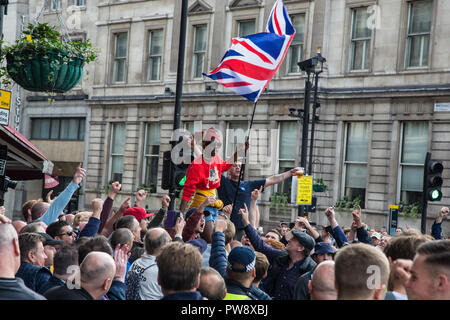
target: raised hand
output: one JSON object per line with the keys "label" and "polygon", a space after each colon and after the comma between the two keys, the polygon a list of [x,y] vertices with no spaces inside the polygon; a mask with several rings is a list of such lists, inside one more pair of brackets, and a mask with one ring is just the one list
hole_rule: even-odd
{"label": "raised hand", "polygon": [[335,217],[335,213],[333,207],[329,207],[325,210],[325,214],[326,216],[329,220],[334,218]]}
{"label": "raised hand", "polygon": [[50,204],[56,199],[53,199],[52,201],[51,196],[54,190],[50,190],[47,194],[46,196],[46,200],[45,201]]}
{"label": "raised hand", "polygon": [[137,204],[140,203],[146,199],[147,195],[147,191],[143,189],[137,191],[135,197],[136,195],[136,202]]}
{"label": "raised hand", "polygon": [[222,212],[230,218],[232,211],[233,206],[234,205],[230,204],[226,206],[225,205],[222,209]]}
{"label": "raised hand", "polygon": [[254,189],[251,194],[251,199],[252,201],[256,201],[258,200],[260,195],[262,191],[263,186],[262,186],[258,189]]}
{"label": "raised hand", "polygon": [[177,234],[181,235],[186,224],[186,222],[182,216],[180,214],[180,217],[178,217],[174,226],[175,234]]}
{"label": "raised hand", "polygon": [[129,207],[130,209],[131,203],[130,201],[131,199],[129,196],[121,205],[118,210],[122,215]]}
{"label": "raised hand", "polygon": [[125,279],[127,267],[127,261],[129,257],[128,249],[128,245],[126,244],[121,247],[123,248],[120,248],[120,244],[117,244],[117,245],[114,252],[114,259],[116,266],[116,273],[113,280],[117,280],[125,283]]}
{"label": "raised hand", "polygon": [[404,259],[398,259],[394,261],[393,262],[391,257],[389,257],[390,269],[392,274],[398,278],[405,284],[409,280],[411,276],[411,272],[410,272],[413,262],[412,260]]}
{"label": "raised hand", "polygon": [[99,218],[102,210],[104,201],[103,200],[99,198],[96,198],[92,200],[93,213],[93,217]]}
{"label": "raised hand", "polygon": [[361,215],[361,208],[358,204],[358,208],[352,211],[353,221],[357,224],[357,228],[360,228],[362,226]]}
{"label": "raised hand", "polygon": [[161,200],[161,204],[162,208],[167,209],[169,207],[171,200],[169,196],[168,195],[164,195]]}
{"label": "raised hand", "polygon": [[111,193],[112,193],[116,194],[120,192],[122,186],[119,181],[116,181],[111,184],[110,194]]}
{"label": "raised hand", "polygon": [[224,220],[220,220],[220,219],[216,221],[214,229],[215,232],[221,232],[223,233],[227,228],[227,222]]}
{"label": "raised hand", "polygon": [[200,205],[204,208],[213,204],[215,204],[213,203],[217,201],[216,200],[215,196],[209,196],[207,197],[206,197],[202,204]]}
{"label": "raised hand", "polygon": [[244,208],[241,208],[239,211],[239,215],[241,215],[243,226],[244,224],[244,227],[250,224],[249,219],[249,214],[248,209],[245,203],[244,204]]}
{"label": "raised hand", "polygon": [[298,171],[302,171],[302,168],[300,167],[296,167],[294,168],[289,171],[291,175],[292,176],[298,175],[297,174]]}
{"label": "raised hand", "polygon": [[302,229],[302,227],[303,227],[307,229],[311,229],[311,226],[308,220],[304,217],[298,216],[296,219],[294,227],[294,229],[298,229],[296,230]]}
{"label": "raised hand", "polygon": [[82,168],[80,163],[73,177],[73,183],[77,185],[79,185],[83,179],[86,175],[86,169]]}

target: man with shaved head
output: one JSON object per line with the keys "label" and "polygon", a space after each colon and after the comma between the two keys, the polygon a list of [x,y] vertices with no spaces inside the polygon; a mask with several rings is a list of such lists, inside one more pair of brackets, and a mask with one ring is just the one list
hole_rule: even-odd
{"label": "man with shaved head", "polygon": [[11,223],[3,223],[4,220],[0,219],[0,296],[0,300],[45,300],[45,298],[26,287],[22,279],[15,276],[19,268],[21,263],[20,248],[17,233]]}
{"label": "man with shaved head", "polygon": [[[134,293],[135,289],[138,293],[141,300],[158,300],[162,298],[163,294],[157,280],[158,278],[158,267],[156,263],[156,257],[160,254],[161,248],[166,244],[172,241],[172,240],[168,232],[162,228],[153,228],[146,232],[144,239],[144,243],[145,253],[133,263],[129,270],[126,282],[127,286],[127,299],[134,299],[136,294]],[[137,289],[132,284],[137,276],[139,279],[139,284]]]}
{"label": "man with shaved head", "polygon": [[335,264],[333,260],[327,260],[322,262],[318,265],[313,273],[312,278],[308,283],[308,287],[311,299],[312,300],[337,300],[337,295],[334,284],[335,284],[335,278],[334,274],[335,270],[334,268]]}
{"label": "man with shaved head", "polygon": [[211,267],[202,267],[201,272],[200,280],[200,284],[197,290],[201,293],[201,295],[209,300],[223,300],[227,294],[225,281],[222,277],[218,271]]}
{"label": "man with shaved head", "polygon": [[116,266],[113,258],[108,253],[93,251],[88,254],[80,265],[80,285],[77,289],[76,283],[74,288],[69,288],[67,284],[64,286],[53,288],[45,293],[45,297],[49,300],[100,300],[109,290],[113,281],[116,270]]}

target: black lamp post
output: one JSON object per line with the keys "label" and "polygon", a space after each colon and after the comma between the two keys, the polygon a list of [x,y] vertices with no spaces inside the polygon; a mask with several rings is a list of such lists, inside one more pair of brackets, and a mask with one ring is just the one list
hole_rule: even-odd
{"label": "black lamp post", "polygon": [[[182,95],[184,72],[186,42],[187,22],[188,0],[182,0],[181,9],[180,31],[179,48],[178,55],[177,78],[176,82],[175,103],[173,126],[173,132],[180,128],[181,117]],[[176,187],[173,179],[174,175],[175,167],[171,161],[170,172],[170,180],[169,195],[171,199],[168,210],[173,210],[175,205],[176,191]],[[171,141],[172,150],[179,141]],[[165,90],[166,94],[168,92],[167,87]],[[170,93],[170,87],[169,90]]]}
{"label": "black lamp post", "polygon": [[[313,148],[316,113],[317,108],[321,105],[317,102],[318,82],[319,74],[323,72],[323,64],[327,61],[321,54],[319,48],[316,56],[298,63],[301,70],[306,72],[307,76],[305,84],[304,109],[289,108],[290,113],[289,116],[293,117],[302,118],[303,121],[302,126],[302,144],[301,151],[300,166],[306,169],[307,150],[310,112],[310,103],[311,87],[312,85],[310,79],[312,73],[315,78],[313,105],[313,113],[311,127],[311,136],[309,160],[307,173],[311,176],[312,170],[312,162]],[[305,206],[299,204],[298,215],[301,216],[306,216],[305,211]]]}

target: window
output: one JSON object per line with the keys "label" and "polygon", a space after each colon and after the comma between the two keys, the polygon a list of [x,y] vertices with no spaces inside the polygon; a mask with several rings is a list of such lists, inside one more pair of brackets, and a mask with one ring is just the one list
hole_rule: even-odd
{"label": "window", "polygon": [[46,140],[76,140],[80,141],[84,140],[85,130],[85,119],[79,118],[55,118],[49,119],[37,118],[33,118],[32,121],[32,130],[31,139],[35,139],[37,140],[41,139]]}
{"label": "window", "polygon": [[366,181],[368,157],[369,133],[369,122],[355,122],[353,123],[348,123],[346,127],[346,139],[344,167],[344,196],[348,197],[349,200],[353,200],[358,197],[361,199],[361,207],[364,208],[365,201]]}
{"label": "window", "polygon": [[75,0],[75,6],[85,6],[85,0]]}
{"label": "window", "polygon": [[61,0],[51,0],[51,10],[54,11],[61,10]]}
{"label": "window", "polygon": [[305,14],[295,15],[291,16],[291,21],[294,26],[296,30],[296,34],[290,45],[289,50],[287,56],[287,73],[299,73],[301,68],[296,64],[302,60],[303,52],[304,39],[305,19]]}
{"label": "window", "polygon": [[[295,166],[295,160],[297,157],[297,139],[298,125],[296,121],[280,122],[279,133],[279,173],[282,173],[291,169]],[[291,179],[287,179],[279,184],[278,191],[280,193],[291,193]]]}
{"label": "window", "polygon": [[432,1],[417,1],[409,3],[408,26],[407,30],[406,51],[406,67],[423,67],[428,65],[429,48],[431,28],[432,12]]}
{"label": "window", "polygon": [[110,144],[111,148],[110,159],[110,179],[117,181],[122,181],[123,165],[124,152],[125,144],[125,123],[114,123],[111,127],[111,139]]}
{"label": "window", "polygon": [[253,19],[251,20],[239,21],[238,24],[238,37],[242,37],[254,34],[255,32],[255,20]]}
{"label": "window", "polygon": [[205,57],[206,49],[206,37],[207,25],[198,25],[194,27],[194,47],[193,54],[192,77],[194,78],[198,78],[202,77],[202,74],[204,70]]}
{"label": "window", "polygon": [[400,156],[400,168],[399,172],[400,176],[400,198],[399,200],[407,204],[422,203],[423,181],[424,164],[428,143],[428,122],[403,122],[402,136],[402,140]]}
{"label": "window", "polygon": [[229,122],[226,137],[226,159],[229,159],[236,151],[239,146],[245,143],[245,141],[248,131],[248,123],[243,121],[237,122]]}
{"label": "window", "polygon": [[156,30],[150,31],[149,40],[149,51],[147,66],[147,81],[156,80],[161,80],[161,68],[162,56],[163,34],[163,30]]}
{"label": "window", "polygon": [[144,169],[144,183],[148,186],[151,184],[153,184],[152,192],[156,192],[157,181],[158,177],[158,163],[159,157],[160,135],[160,123],[148,123],[146,127],[146,131]]}
{"label": "window", "polygon": [[369,68],[370,57],[371,39],[371,29],[368,28],[368,23],[369,16],[368,7],[361,7],[352,10],[351,42],[351,70],[368,70]]}
{"label": "window", "polygon": [[123,33],[119,33],[115,35],[115,47],[114,56],[113,77],[113,82],[126,82],[126,69],[127,47],[127,33],[125,32]]}

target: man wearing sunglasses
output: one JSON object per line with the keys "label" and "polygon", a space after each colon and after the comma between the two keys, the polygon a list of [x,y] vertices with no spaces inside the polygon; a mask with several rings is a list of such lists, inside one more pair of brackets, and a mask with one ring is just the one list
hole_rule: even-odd
{"label": "man wearing sunglasses", "polygon": [[56,240],[61,240],[65,242],[61,245],[57,245],[54,247],[59,247],[63,245],[72,244],[76,238],[76,234],[73,230],[72,226],[66,221],[57,221],[52,223],[47,227],[46,232],[48,234],[54,238]]}

